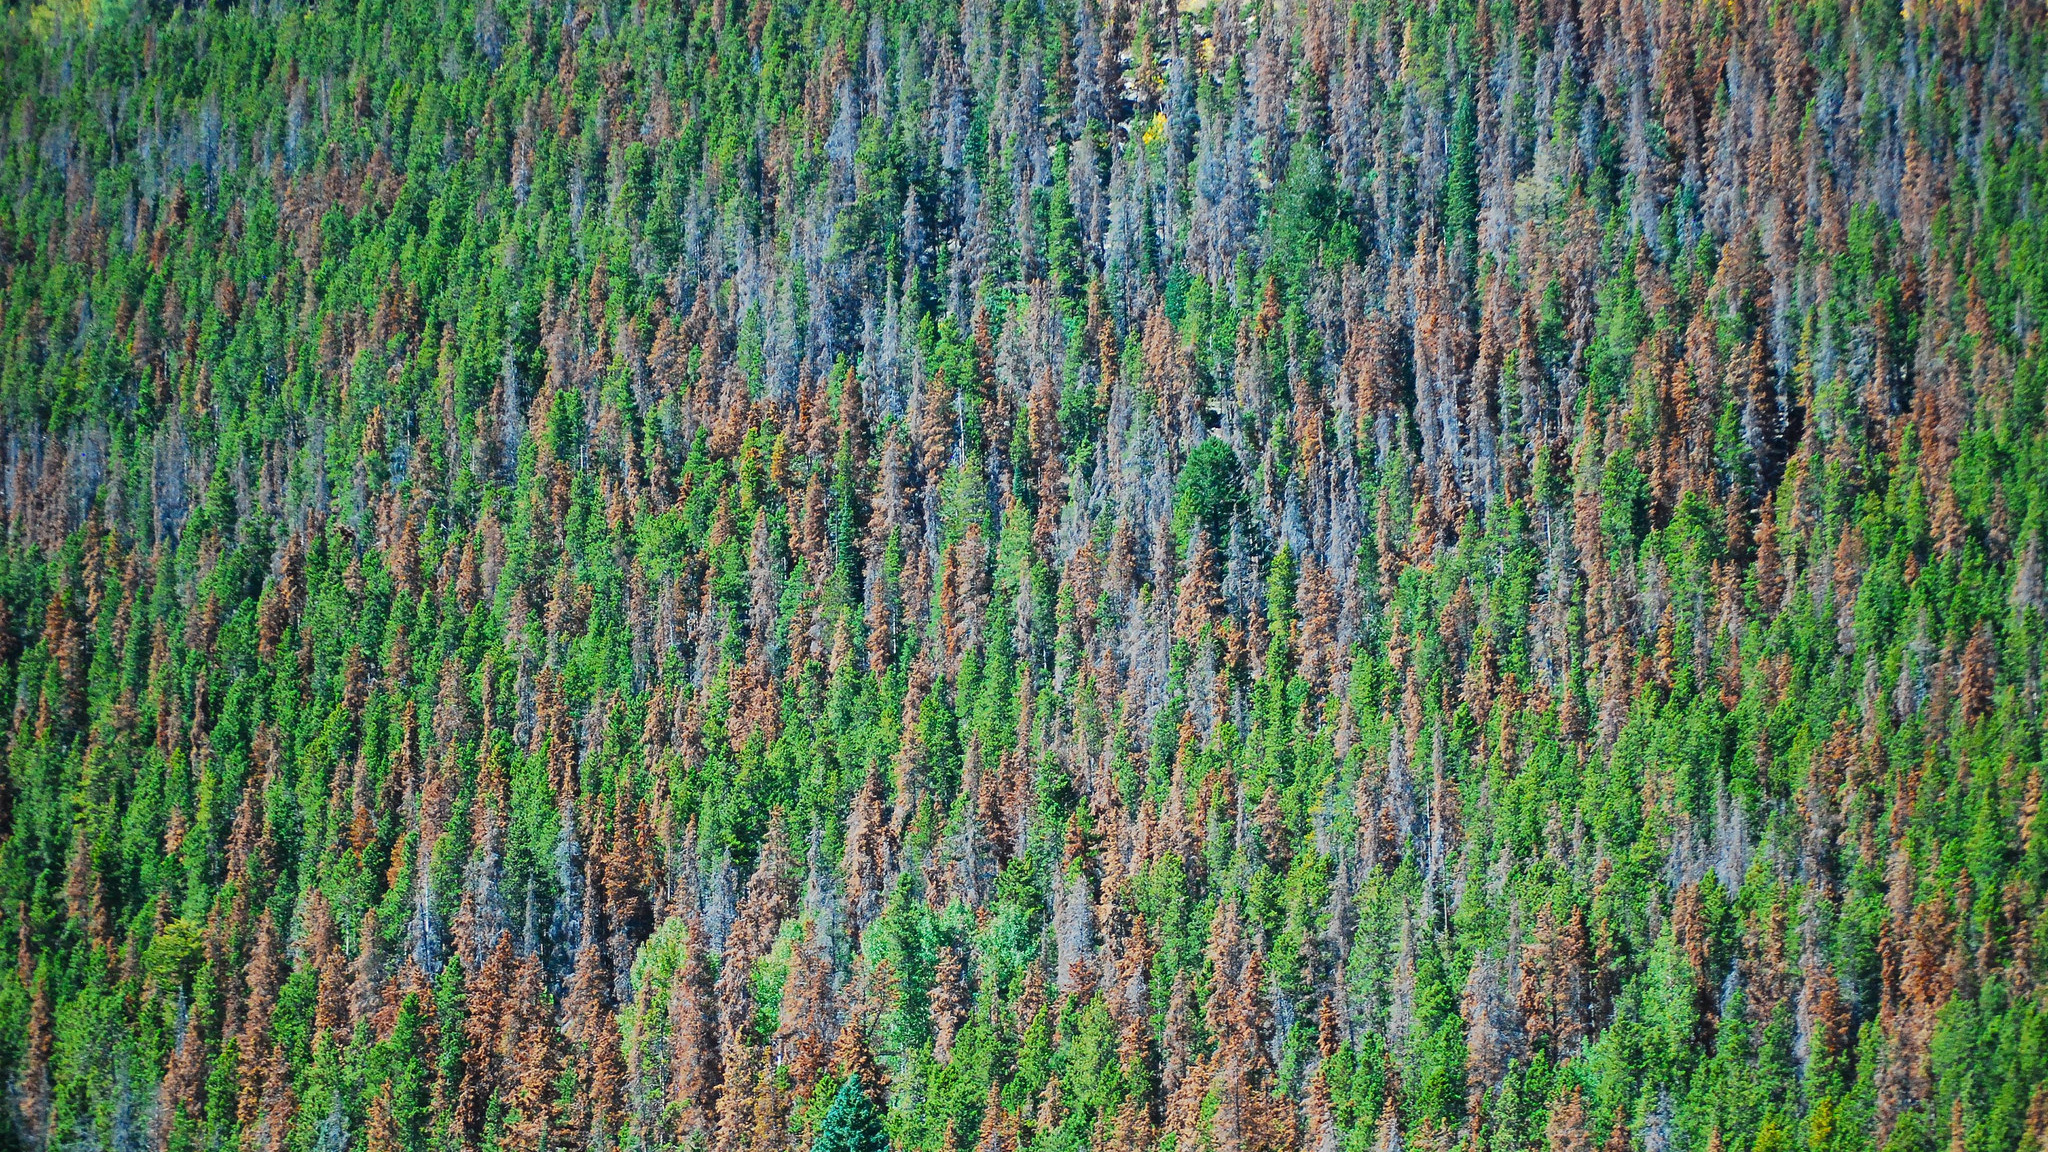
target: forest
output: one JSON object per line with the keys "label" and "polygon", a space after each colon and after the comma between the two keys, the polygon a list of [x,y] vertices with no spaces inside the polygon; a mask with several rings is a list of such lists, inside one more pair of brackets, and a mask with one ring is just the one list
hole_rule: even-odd
{"label": "forest", "polygon": [[0,12],[0,703],[0,1083],[0,1151],[156,1152],[2048,1152],[2048,720],[2048,1],[1978,0],[42,0]]}

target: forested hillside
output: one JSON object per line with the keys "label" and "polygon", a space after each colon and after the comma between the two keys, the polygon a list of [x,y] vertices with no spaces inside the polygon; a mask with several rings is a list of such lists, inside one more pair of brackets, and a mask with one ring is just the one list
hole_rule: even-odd
{"label": "forested hillside", "polygon": [[2042,806],[2048,499],[2048,8],[2039,0],[654,0],[259,0],[214,6],[63,0],[0,18],[0,930],[0,1146],[118,1152],[607,1152],[2048,1152],[2048,829]]}

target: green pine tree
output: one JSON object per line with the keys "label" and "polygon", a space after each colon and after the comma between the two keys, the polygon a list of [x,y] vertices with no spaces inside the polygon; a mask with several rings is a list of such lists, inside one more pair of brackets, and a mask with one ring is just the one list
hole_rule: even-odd
{"label": "green pine tree", "polygon": [[859,1074],[855,1073],[847,1078],[838,1091],[820,1126],[812,1147],[814,1152],[888,1152],[891,1143],[883,1126],[883,1110],[867,1091]]}

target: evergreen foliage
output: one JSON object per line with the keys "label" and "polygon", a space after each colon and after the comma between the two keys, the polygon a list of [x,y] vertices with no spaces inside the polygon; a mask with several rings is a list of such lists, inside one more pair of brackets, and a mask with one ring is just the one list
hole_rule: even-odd
{"label": "evergreen foliage", "polygon": [[887,1152],[891,1144],[883,1127],[881,1110],[870,1097],[856,1072],[845,1080],[818,1126],[816,1138],[811,1145],[813,1152]]}
{"label": "evergreen foliage", "polygon": [[2048,819],[2042,818],[2044,649],[2048,649],[2048,13],[2038,0],[432,0],[51,0],[0,20],[0,806],[1,1145],[23,1149],[842,1152],[2048,1152]]}

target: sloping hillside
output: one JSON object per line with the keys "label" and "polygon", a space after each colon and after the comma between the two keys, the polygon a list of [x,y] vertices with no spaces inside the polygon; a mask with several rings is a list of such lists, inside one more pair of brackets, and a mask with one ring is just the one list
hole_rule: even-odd
{"label": "sloping hillside", "polygon": [[2048,821],[2042,814],[2048,466],[2048,11],[2039,0],[1064,0],[263,0],[191,7],[68,0],[0,15],[0,728],[0,931],[19,945],[0,975],[0,1145],[41,1150],[407,1152],[2048,1152]]}

